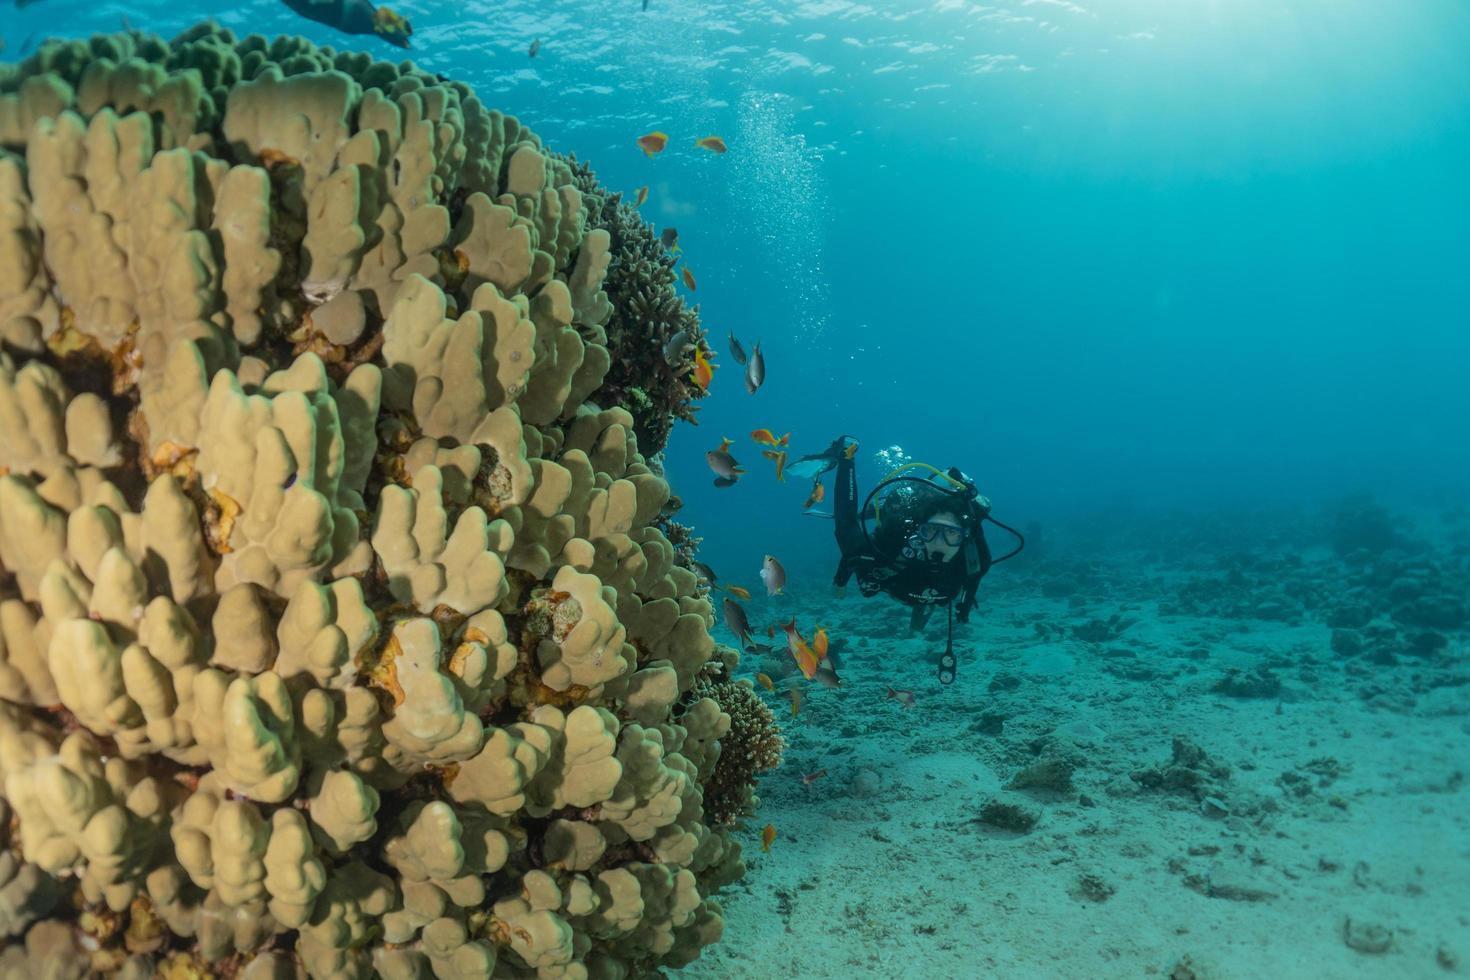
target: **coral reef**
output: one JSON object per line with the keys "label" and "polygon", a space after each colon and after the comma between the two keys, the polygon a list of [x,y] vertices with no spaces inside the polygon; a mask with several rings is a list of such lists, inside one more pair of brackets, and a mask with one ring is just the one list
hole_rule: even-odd
{"label": "coral reef", "polygon": [[0,803],[8,847],[0,853],[0,973],[21,975],[225,976],[618,978],[687,964],[723,930],[714,890],[744,870],[726,829],[729,799],[748,797],[753,771],[726,764],[752,729],[706,693],[728,667],[710,639],[711,604],[657,524],[670,490],[651,456],[693,393],[663,373],[629,414],[630,384],[663,346],[627,332],[658,302],[660,323],[694,328],[694,313],[668,304],[670,272],[629,210],[617,211],[618,238],[599,226],[611,205],[580,189],[594,184],[459,82],[290,38],[243,37],[205,24],[167,43],[139,32],[46,44],[22,64],[0,66]]}
{"label": "coral reef", "polygon": [[769,708],[757,694],[748,680],[735,681],[717,676],[701,685],[695,692],[713,700],[728,715],[730,722],[728,734],[722,741],[722,752],[706,785],[704,802],[707,820],[714,826],[725,826],[754,811],[759,802],[754,792],[757,777],[760,773],[772,770],[780,764],[785,745],[784,739]]}
{"label": "coral reef", "polygon": [[[693,401],[705,393],[690,378],[696,348],[702,349],[707,357],[713,355],[699,321],[698,307],[686,307],[675,289],[675,261],[633,206],[599,185],[591,170],[573,158],[568,160],[576,183],[588,204],[588,227],[605,230],[610,237],[610,259],[602,287],[614,307],[605,329],[612,364],[603,382],[608,398],[631,412],[639,444],[649,457],[663,449],[675,419],[696,422]],[[672,340],[682,332],[687,349],[675,344],[672,360],[664,355]]]}

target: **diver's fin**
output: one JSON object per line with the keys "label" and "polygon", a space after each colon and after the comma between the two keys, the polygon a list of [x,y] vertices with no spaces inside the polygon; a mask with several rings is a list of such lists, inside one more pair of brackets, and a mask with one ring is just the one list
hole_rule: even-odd
{"label": "diver's fin", "polygon": [[837,457],[826,453],[804,456],[794,462],[788,462],[783,470],[787,474],[802,479],[815,479],[834,468],[837,463]]}
{"label": "diver's fin", "polygon": [[[857,440],[850,436],[844,435],[835,440],[828,448],[819,453],[804,455],[794,462],[788,462],[784,468],[784,472],[802,479],[815,479],[836,467],[841,457],[857,446]],[[851,446],[847,444],[852,439]]]}
{"label": "diver's fin", "polygon": [[811,516],[826,519],[834,519],[833,513],[829,511],[823,511],[815,509],[805,509],[801,512],[807,516]]}

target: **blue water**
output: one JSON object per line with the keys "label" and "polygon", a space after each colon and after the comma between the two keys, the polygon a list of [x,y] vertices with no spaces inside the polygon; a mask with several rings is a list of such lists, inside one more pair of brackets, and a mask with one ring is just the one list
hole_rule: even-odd
{"label": "blue water", "polygon": [[[757,2],[517,2],[436,4],[406,1],[419,64],[471,82],[489,103],[525,119],[551,146],[588,158],[609,188],[652,187],[646,215],[679,230],[707,331],[763,343],[770,379],[752,398],[726,354],[696,426],[680,425],[669,448],[668,466],[713,559],[752,568],[771,538],[830,561],[829,528],[797,515],[808,486],[776,486],[745,434],[761,425],[793,433],[794,453],[816,450],[840,432],[972,473],[1011,522],[1234,503],[1319,501],[1358,487],[1390,500],[1452,499],[1470,485],[1464,421],[1469,416],[1470,204],[1470,7],[1452,0],[1386,5],[1361,0],[939,3]],[[0,15],[11,59],[33,32],[79,35],[129,22],[167,36],[206,14],[239,32],[292,33],[397,59],[398,49],[305,22],[279,4],[99,4],[48,0]],[[702,454],[727,434],[751,472],[734,493],[712,489]],[[671,134],[670,150],[647,160],[633,140],[655,127]],[[725,136],[731,152],[719,158],[691,146],[709,132]],[[860,480],[877,471],[865,452]]]}
{"label": "blue water", "polygon": [[[407,0],[396,7],[415,27],[415,62],[471,83],[487,103],[526,121],[552,147],[590,161],[608,188],[651,186],[643,214],[660,226],[676,226],[719,366],[697,424],[676,427],[665,457],[681,519],[703,536],[702,556],[723,579],[758,587],[757,571],[766,552],[783,558],[806,621],[839,615],[816,599],[837,557],[829,522],[800,514],[810,484],[776,483],[749,430],[791,431],[793,456],[825,447],[839,433],[860,439],[859,480],[864,490],[880,477],[879,449],[900,446],[904,454],[975,475],[998,518],[1047,528],[1122,523],[1133,529],[1184,511],[1219,515],[1276,510],[1316,515],[1350,492],[1363,490],[1403,514],[1464,501],[1470,493],[1470,7],[1462,0]],[[0,8],[1,58],[16,59],[32,37],[117,30],[121,21],[169,36],[206,15],[241,33],[300,33],[319,43],[403,56],[373,39],[344,38],[271,2],[93,4],[44,0],[22,9]],[[849,635],[880,636],[902,624],[893,604],[845,602]],[[768,365],[768,382],[748,395],[725,344],[732,330],[748,348],[759,339]],[[703,453],[728,435],[748,472],[734,488],[716,490]],[[1016,610],[1036,598],[1035,583],[988,598],[981,614],[1031,627]],[[928,685],[929,669],[858,674],[876,718],[889,679]],[[789,820],[811,797],[786,775],[766,795]],[[655,128],[671,134],[669,149],[647,158],[634,139]],[[697,136],[721,134],[730,151],[721,157],[693,148]],[[1425,957],[1377,976],[1436,976]],[[834,720],[839,703],[820,691],[808,712]],[[793,734],[794,766],[822,761]],[[1064,604],[1023,606],[1037,617],[1061,616]],[[1268,728],[1266,709],[1240,730]],[[1148,760],[1167,756],[1167,744],[1146,748]]]}

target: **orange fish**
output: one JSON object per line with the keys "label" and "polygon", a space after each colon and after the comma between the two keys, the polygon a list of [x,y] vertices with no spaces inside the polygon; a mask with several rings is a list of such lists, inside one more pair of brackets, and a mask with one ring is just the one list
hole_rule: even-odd
{"label": "orange fish", "polygon": [[788,650],[803,676],[810,681],[815,675],[821,659],[815,653],[798,631],[794,617],[790,622],[782,625],[787,634]]}
{"label": "orange fish", "polygon": [[762,451],[762,455],[766,458],[774,460],[776,464],[776,479],[780,482],[784,482],[784,466],[788,455],[786,451],[768,449]]}
{"label": "orange fish", "polygon": [[684,284],[689,290],[694,291],[698,290],[695,278],[687,265],[682,268],[682,280]]}
{"label": "orange fish", "polygon": [[905,708],[911,708],[915,703],[915,695],[911,690],[895,689],[889,686],[884,699],[891,699],[896,701]]}
{"label": "orange fish", "polygon": [[824,768],[805,774],[801,778],[802,783],[809,786],[818,779],[826,775],[828,771]]}
{"label": "orange fish", "polygon": [[819,626],[811,644],[811,649],[819,661],[827,659],[829,640],[828,635],[825,628]]}
{"label": "orange fish", "polygon": [[717,154],[724,154],[727,150],[726,144],[720,136],[711,135],[696,140],[696,146],[708,150]]}
{"label": "orange fish", "polygon": [[845,448],[844,453],[845,458],[849,460],[853,459],[856,453],[858,447],[858,443],[854,442]]}
{"label": "orange fish", "polygon": [[668,140],[668,135],[661,131],[654,131],[638,138],[637,143],[646,156],[652,157],[664,150]]}
{"label": "orange fish", "polygon": [[737,585],[727,585],[724,590],[742,601],[748,601],[752,598],[749,590]]}
{"label": "orange fish", "polygon": [[734,442],[727,437],[722,437],[722,441],[719,447],[714,452],[726,452]]}
{"label": "orange fish", "polygon": [[773,824],[767,824],[763,830],[761,839],[763,852],[769,853],[771,843],[776,839],[777,831]]}
{"label": "orange fish", "polygon": [[799,714],[802,702],[802,689],[799,687],[793,687],[790,692],[791,702],[791,718],[796,718]]}
{"label": "orange fish", "polygon": [[637,190],[634,208],[640,207],[646,202],[649,193],[649,189],[648,185],[643,185]]}
{"label": "orange fish", "polygon": [[776,448],[784,447],[789,445],[789,432],[778,439],[769,428],[763,428],[752,431],[750,434],[753,440],[761,444]]}
{"label": "orange fish", "polygon": [[818,478],[814,483],[812,490],[804,505],[804,509],[809,509],[822,501],[825,495],[824,486]]}
{"label": "orange fish", "polygon": [[707,390],[711,382],[716,366],[706,358],[702,348],[696,348],[694,369],[690,376],[690,380],[703,390]]}
{"label": "orange fish", "polygon": [[775,692],[774,684],[771,678],[763,672],[756,675],[756,679],[760,685],[769,691]]}

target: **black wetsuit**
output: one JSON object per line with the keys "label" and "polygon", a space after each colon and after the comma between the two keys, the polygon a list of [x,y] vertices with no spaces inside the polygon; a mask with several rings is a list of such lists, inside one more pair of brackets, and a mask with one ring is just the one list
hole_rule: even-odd
{"label": "black wetsuit", "polygon": [[[975,602],[980,581],[992,565],[990,550],[978,521],[965,520],[968,538],[964,547],[951,560],[930,562],[898,560],[878,554],[862,526],[857,495],[854,460],[844,455],[840,456],[836,469],[833,508],[836,539],[842,555],[833,583],[844,587],[853,575],[857,575],[860,592],[867,597],[882,591],[912,608],[911,628],[922,627],[935,606],[958,600],[955,611],[961,622],[966,622]],[[979,561],[967,562],[966,553],[972,541]]]}

